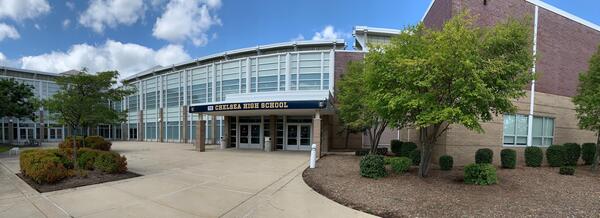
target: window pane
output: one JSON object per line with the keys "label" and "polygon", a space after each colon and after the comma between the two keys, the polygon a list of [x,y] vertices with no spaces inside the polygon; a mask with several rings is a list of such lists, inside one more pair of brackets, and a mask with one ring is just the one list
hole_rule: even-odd
{"label": "window pane", "polygon": [[527,135],[528,123],[528,117],[524,115],[517,115],[517,119],[516,134],[519,135]]}
{"label": "window pane", "polygon": [[542,138],[540,137],[534,137],[532,140],[532,145],[534,146],[538,146],[543,145],[542,140]]}
{"label": "window pane", "polygon": [[544,136],[553,136],[554,124],[554,119],[552,118],[547,118],[545,119],[546,123],[544,131]]}
{"label": "window pane", "polygon": [[[533,137],[540,137],[542,136],[543,126],[543,118],[541,117],[534,117],[533,122],[533,130],[532,128],[533,133]],[[539,144],[535,144],[534,142],[534,145],[541,145],[541,140]]]}
{"label": "window pane", "polygon": [[553,144],[553,139],[551,138],[544,138],[544,143],[542,143],[546,146],[549,146]]}
{"label": "window pane", "polygon": [[504,135],[514,135],[515,131],[515,116],[513,115],[504,115]]}
{"label": "window pane", "polygon": [[516,144],[519,145],[526,145],[527,143],[527,138],[526,136],[524,137],[517,137],[517,141]]}
{"label": "window pane", "polygon": [[504,144],[510,145],[514,145],[515,141],[514,142],[514,137],[512,136],[505,136],[504,139]]}

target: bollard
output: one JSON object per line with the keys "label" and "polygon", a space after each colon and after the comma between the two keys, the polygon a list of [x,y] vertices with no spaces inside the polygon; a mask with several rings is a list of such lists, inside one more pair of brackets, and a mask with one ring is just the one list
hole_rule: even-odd
{"label": "bollard", "polygon": [[309,165],[309,168],[315,168],[316,160],[316,146],[317,148],[316,144],[312,144],[311,149]]}

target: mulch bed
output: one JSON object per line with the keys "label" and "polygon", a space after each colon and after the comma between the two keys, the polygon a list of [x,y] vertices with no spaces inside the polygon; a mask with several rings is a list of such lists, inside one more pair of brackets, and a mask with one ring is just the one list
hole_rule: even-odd
{"label": "mulch bed", "polygon": [[117,174],[111,174],[105,173],[98,171],[88,171],[87,177],[82,177],[78,176],[68,177],[57,182],[52,184],[39,184],[29,178],[24,176],[20,173],[17,173],[16,175],[36,190],[41,193],[61,190],[102,183],[121,180],[140,176],[142,175],[127,171],[126,173]]}
{"label": "mulch bed", "polygon": [[488,186],[467,185],[463,183],[463,167],[456,167],[451,171],[430,170],[429,177],[422,179],[417,176],[417,168],[413,167],[408,173],[401,175],[395,174],[388,168],[388,176],[377,180],[361,177],[359,173],[359,156],[328,155],[320,159],[315,169],[306,169],[303,174],[304,181],[316,191],[337,202],[352,208],[383,217],[521,217],[525,216],[544,217],[598,217],[600,213],[600,174],[592,174],[588,166],[578,166],[574,176],[559,175],[558,168],[543,167],[535,168],[520,166],[515,169],[497,169],[499,184]]}

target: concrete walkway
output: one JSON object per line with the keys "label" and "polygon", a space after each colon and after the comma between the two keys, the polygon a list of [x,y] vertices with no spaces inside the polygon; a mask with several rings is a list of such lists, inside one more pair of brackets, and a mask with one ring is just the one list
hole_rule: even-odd
{"label": "concrete walkway", "polygon": [[140,142],[114,142],[113,149],[127,156],[129,170],[144,175],[135,178],[66,190],[39,194],[13,174],[19,171],[18,158],[0,158],[0,217],[369,217],[370,215],[342,206],[316,193],[304,183],[301,174],[307,165],[308,153],[302,152],[270,152],[235,150],[220,150],[210,149],[205,153],[194,152],[190,144],[179,144]]}

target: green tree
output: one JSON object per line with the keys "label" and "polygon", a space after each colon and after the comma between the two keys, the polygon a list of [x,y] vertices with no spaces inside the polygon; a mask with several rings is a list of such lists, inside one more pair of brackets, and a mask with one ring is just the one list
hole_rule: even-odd
{"label": "green tree", "polygon": [[[44,101],[44,105],[49,111],[53,112],[51,116],[59,123],[68,127],[71,131],[71,135],[77,135],[77,133],[73,134],[76,130],[80,135],[84,127],[92,127],[102,123],[107,124],[119,123],[126,119],[126,112],[117,112],[109,103],[122,100],[125,96],[129,95],[132,91],[124,89],[116,88],[118,75],[118,71],[107,71],[105,72],[100,72],[94,75],[83,72],[79,74],[61,77],[57,78],[56,81],[60,88],[58,92],[50,98]],[[74,142],[73,147],[73,157],[76,161],[76,148]]]}
{"label": "green tree", "polygon": [[38,108],[38,101],[34,94],[32,86],[18,82],[13,79],[0,79],[0,117],[5,117],[26,118],[35,119],[35,112]]}
{"label": "green tree", "polygon": [[524,88],[533,77],[530,71],[533,61],[530,23],[523,20],[508,20],[491,27],[482,28],[475,25],[474,18],[467,13],[461,13],[446,22],[441,30],[427,29],[421,24],[407,28],[387,45],[374,49],[366,56],[367,68],[367,83],[372,93],[372,98],[376,100],[376,112],[387,120],[406,120],[398,123],[405,123],[419,130],[421,149],[421,161],[419,167],[419,176],[427,177],[433,149],[439,139],[453,124],[460,125],[477,132],[483,132],[480,122],[490,121],[495,116],[506,113],[513,113],[516,109],[511,100],[525,96]]}
{"label": "green tree", "polygon": [[[600,45],[597,51],[591,58],[589,62],[589,69],[587,72],[579,74],[579,83],[577,95],[573,99],[575,106],[580,128],[595,131],[597,135],[597,144],[600,144]],[[595,171],[597,170],[600,158],[600,146],[597,146],[595,156],[592,163],[592,170]]]}

